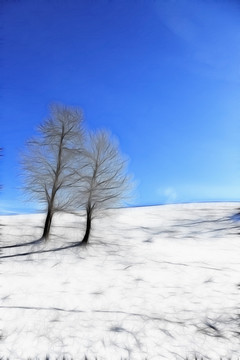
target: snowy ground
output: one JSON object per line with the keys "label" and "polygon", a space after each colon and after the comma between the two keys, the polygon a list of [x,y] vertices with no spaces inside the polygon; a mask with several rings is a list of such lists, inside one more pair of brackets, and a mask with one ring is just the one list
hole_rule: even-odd
{"label": "snowy ground", "polygon": [[[60,215],[56,217],[50,242],[46,247],[39,244],[2,249],[0,268],[0,329],[2,336],[0,343],[0,356],[15,360],[38,356],[40,360],[47,354],[53,357],[66,355],[81,360],[86,353],[91,360],[97,355],[99,360],[120,360],[121,356],[131,360],[154,359],[174,359],[193,358],[195,354],[218,360],[220,356],[235,359],[240,355],[240,222],[232,217],[238,210],[237,203],[220,203],[216,204],[193,204],[111,210],[104,218],[96,219],[89,248],[71,248],[60,251],[52,251],[16,257],[12,255],[64,246],[80,239],[84,230],[84,219],[70,215]],[[24,243],[40,238],[43,216],[35,215],[1,216],[0,221],[2,225],[1,246]]]}

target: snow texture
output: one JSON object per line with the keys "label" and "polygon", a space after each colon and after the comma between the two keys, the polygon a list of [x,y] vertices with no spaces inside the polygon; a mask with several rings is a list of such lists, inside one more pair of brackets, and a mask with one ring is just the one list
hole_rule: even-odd
{"label": "snow texture", "polygon": [[[49,244],[25,244],[40,238],[44,218],[43,214],[1,216],[0,293],[0,357],[8,357],[13,360],[35,358],[44,359],[47,353],[53,359],[62,356],[82,360],[85,354],[92,360],[97,356],[99,360],[117,360],[121,358],[136,360],[149,359],[193,359],[195,355],[210,359],[228,358],[236,359],[240,354],[240,220],[235,215],[238,211],[236,203],[217,203],[213,204],[193,204],[107,210],[100,218],[94,220],[89,247],[71,247],[58,251],[50,251],[55,248],[66,247],[81,239],[84,232],[84,217],[64,214],[55,217]],[[15,244],[23,245],[18,247],[7,247]],[[35,254],[14,256],[31,252]]]}

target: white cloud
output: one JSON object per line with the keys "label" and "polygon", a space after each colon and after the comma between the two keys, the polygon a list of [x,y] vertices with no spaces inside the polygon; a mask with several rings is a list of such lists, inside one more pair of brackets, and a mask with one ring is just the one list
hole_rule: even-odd
{"label": "white cloud", "polygon": [[160,201],[164,203],[175,203],[177,200],[177,194],[176,189],[170,186],[168,187],[162,188],[158,188],[157,192],[160,197]]}

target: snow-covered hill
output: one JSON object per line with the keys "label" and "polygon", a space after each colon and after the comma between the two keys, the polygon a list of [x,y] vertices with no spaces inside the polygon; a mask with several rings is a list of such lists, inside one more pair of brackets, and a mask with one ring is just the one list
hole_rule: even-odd
{"label": "snow-covered hill", "polygon": [[[59,251],[50,250],[69,245],[80,240],[84,230],[84,218],[66,214],[56,216],[49,244],[25,244],[41,237],[43,215],[0,216],[0,222],[3,226],[1,240],[0,285],[0,328],[3,336],[0,342],[0,356],[16,360],[31,357],[42,359],[47,354],[53,357],[64,355],[81,360],[85,353],[91,360],[96,356],[100,359],[117,360],[123,357],[134,360],[149,359],[180,359],[200,355],[214,359],[230,356],[240,356],[240,223],[233,216],[238,210],[238,203],[215,203],[206,204],[167,205],[163,206],[112,210],[95,220],[90,245],[86,248],[72,247]],[[26,246],[8,247],[15,244]],[[20,255],[31,252],[35,254]]]}

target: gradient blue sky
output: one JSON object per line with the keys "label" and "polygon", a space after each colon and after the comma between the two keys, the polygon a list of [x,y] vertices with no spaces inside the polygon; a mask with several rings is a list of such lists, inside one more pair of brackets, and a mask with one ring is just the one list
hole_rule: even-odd
{"label": "gradient blue sky", "polygon": [[134,201],[135,205],[157,204],[175,202],[240,200],[240,2],[228,0],[40,0],[1,1],[1,97],[1,121],[0,144],[4,149],[4,157],[0,162],[0,183],[4,184],[0,197],[0,208],[1,212],[22,211],[28,207],[22,200],[18,189],[20,185],[19,170],[19,153],[28,137],[33,135],[37,126],[47,116],[49,103],[56,102],[78,106],[83,109],[87,126],[92,129],[107,128],[119,138],[122,152],[130,157],[129,171],[133,173],[138,184]]}

